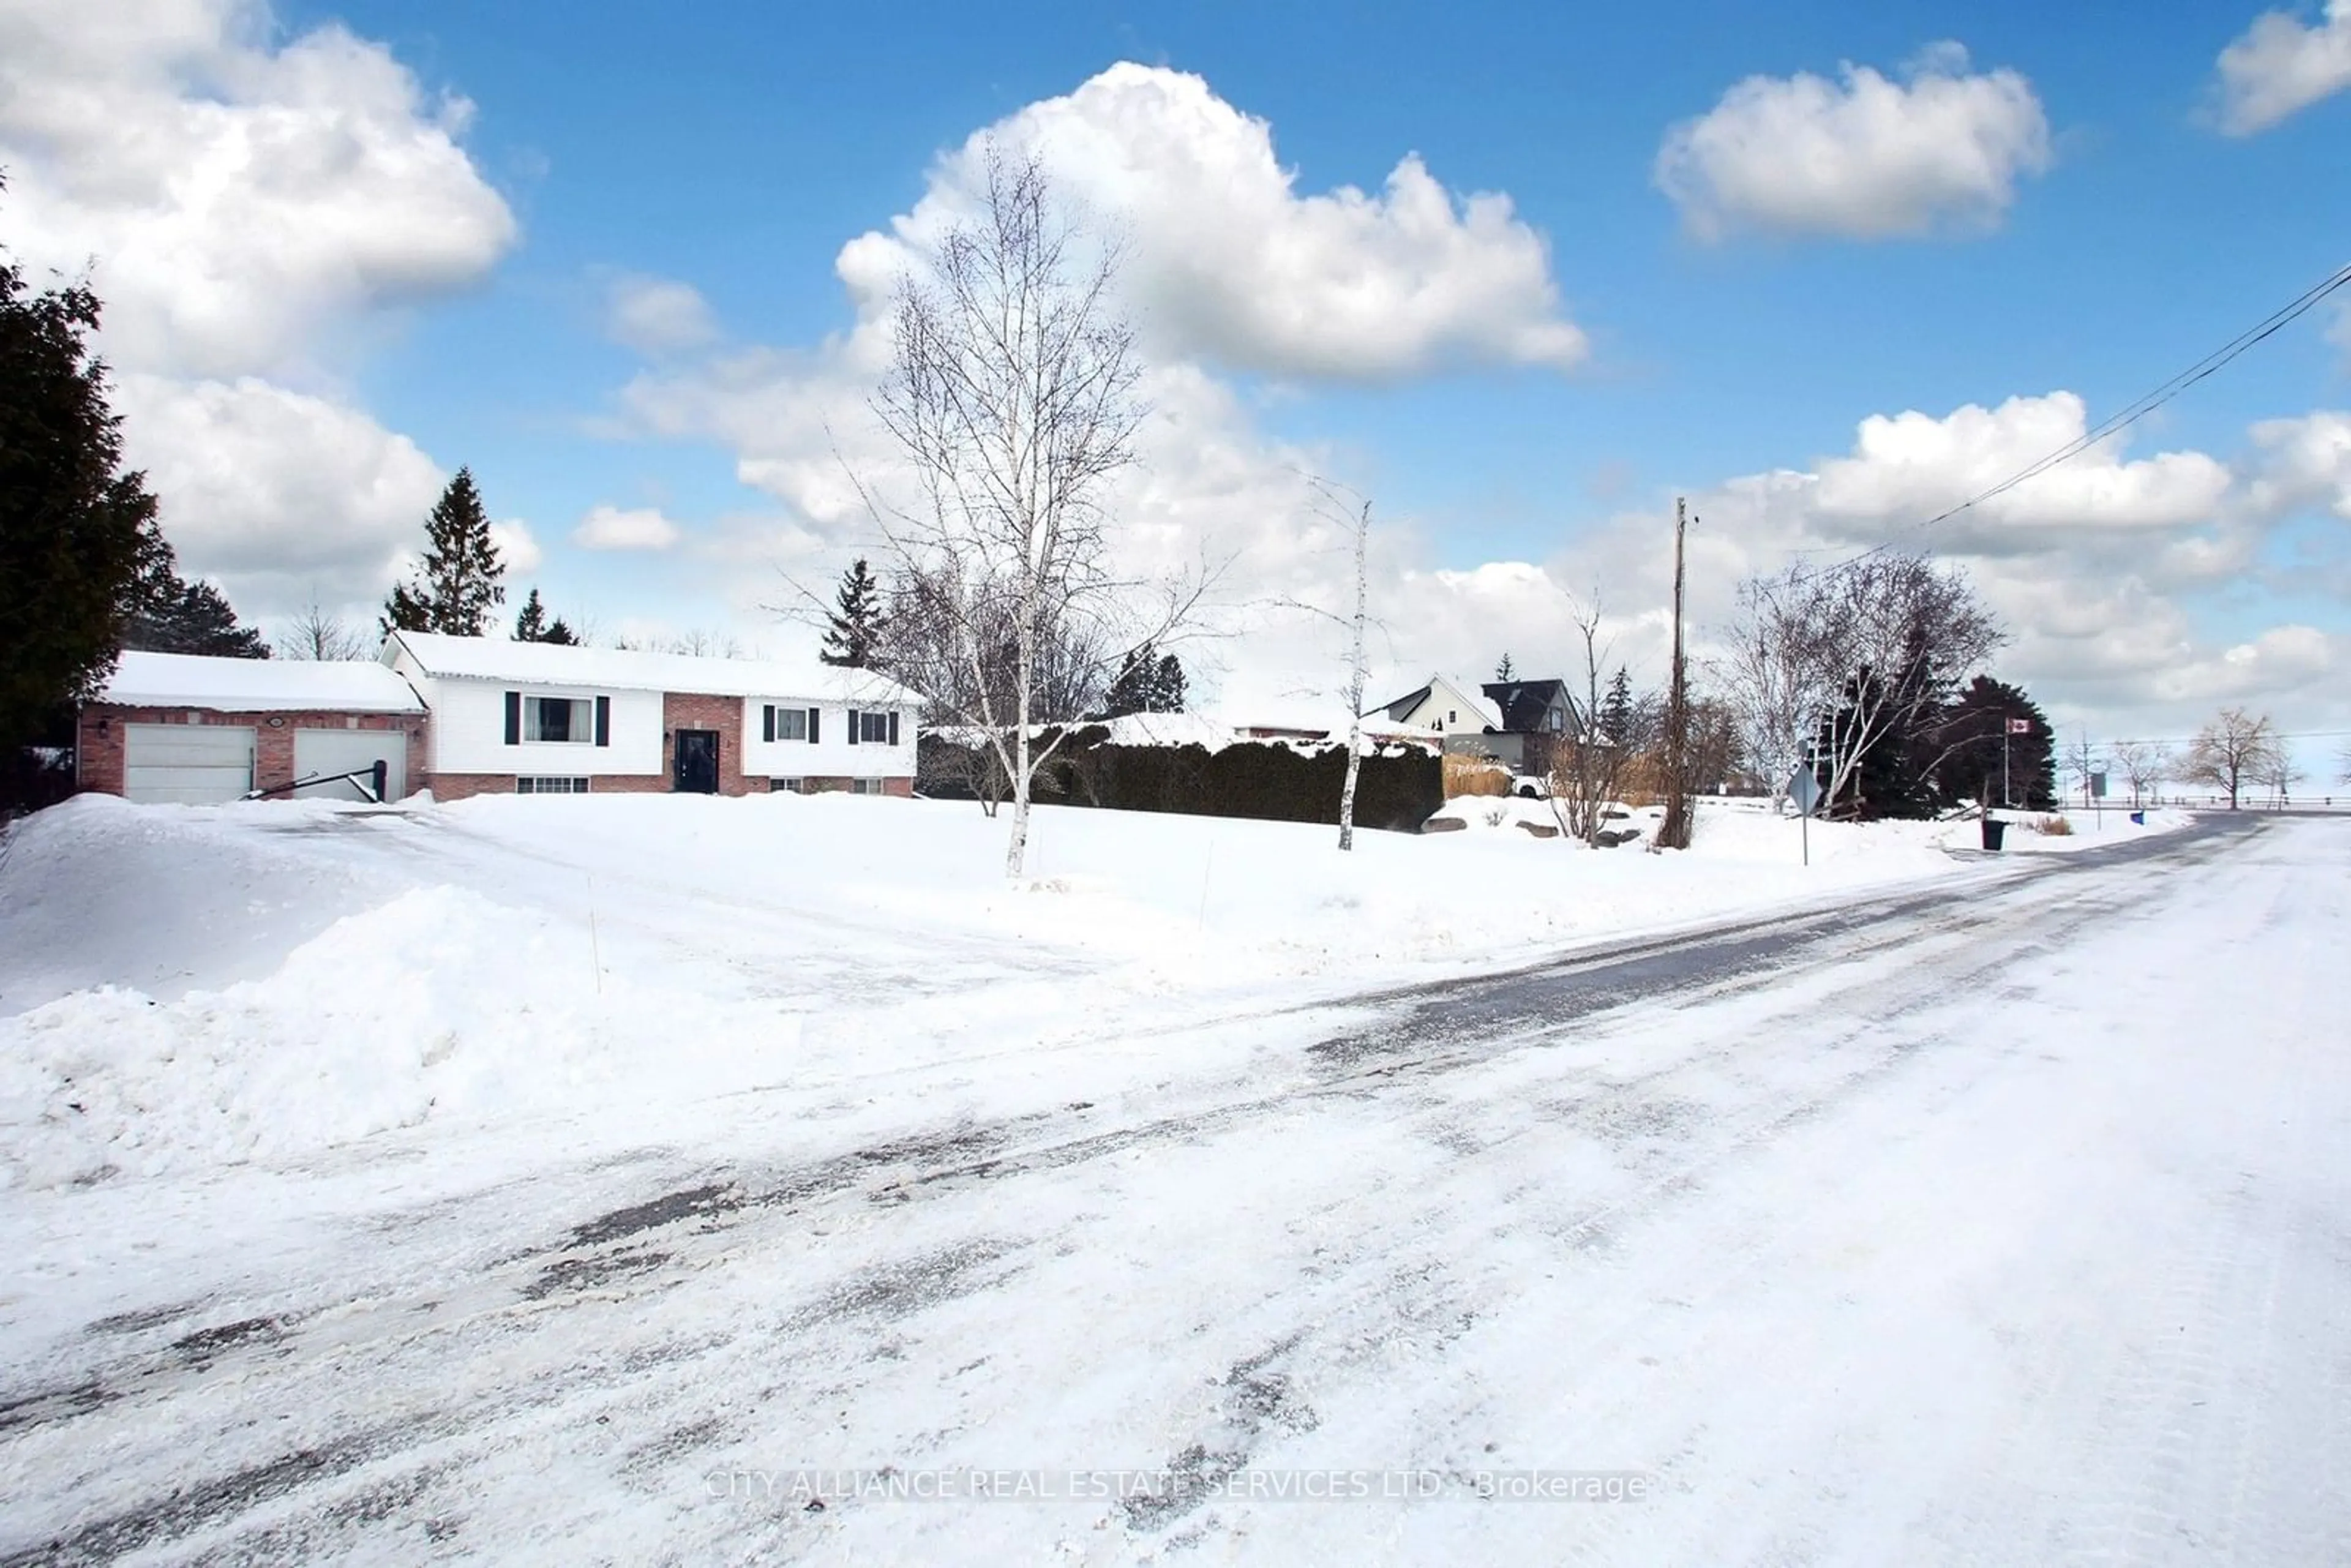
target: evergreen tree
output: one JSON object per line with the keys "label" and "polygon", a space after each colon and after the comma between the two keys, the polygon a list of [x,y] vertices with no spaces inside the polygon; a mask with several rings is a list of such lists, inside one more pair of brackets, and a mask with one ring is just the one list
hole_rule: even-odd
{"label": "evergreen tree", "polygon": [[1497,683],[1509,683],[1515,680],[1514,666],[1510,653],[1505,650],[1497,666],[1494,678]]}
{"label": "evergreen tree", "polygon": [[1113,718],[1137,713],[1184,712],[1187,699],[1187,681],[1178,656],[1171,653],[1161,656],[1149,642],[1125,655],[1094,717]]}
{"label": "evergreen tree", "polygon": [[18,268],[0,252],[0,747],[23,743],[73,700],[93,694],[115,663],[126,604],[134,595],[142,567],[163,545],[155,524],[156,503],[139,472],[120,472],[120,419],[110,410],[103,364],[88,355],[85,339],[99,323],[100,301],[83,287],[28,295]]}
{"label": "evergreen tree", "polygon": [[[1937,798],[1947,807],[1969,800],[2043,810],[2056,808],[2054,736],[2044,714],[2022,688],[1980,674],[1939,715],[1940,754],[1935,771]],[[2022,733],[2009,734],[2010,720],[2025,721]]]}
{"label": "evergreen tree", "polygon": [[271,652],[258,628],[241,625],[227,600],[213,586],[201,580],[191,583],[180,580],[169,546],[164,546],[159,572],[140,586],[127,612],[123,645],[130,650],[256,659],[271,657]]}
{"label": "evergreen tree", "polygon": [[1624,748],[1634,744],[1636,729],[1634,700],[1626,669],[1621,665],[1611,681],[1596,717],[1598,737],[1608,745]]}
{"label": "evergreen tree", "polygon": [[872,668],[882,633],[883,618],[879,585],[869,570],[867,559],[859,557],[844,573],[837,595],[837,611],[828,616],[829,624],[820,654],[820,661],[831,665],[858,668]]}
{"label": "evergreen tree", "polygon": [[461,466],[427,518],[427,550],[419,580],[396,585],[385,607],[383,630],[420,631],[470,636],[485,635],[492,607],[504,602],[503,565],[490,534],[490,523],[469,469]]}
{"label": "evergreen tree", "polygon": [[533,586],[517,617],[513,636],[516,641],[542,643],[553,644],[578,645],[579,638],[561,617],[550,619],[547,616],[538,590]]}
{"label": "evergreen tree", "polygon": [[1152,706],[1150,711],[1175,713],[1186,711],[1187,704],[1187,680],[1178,656],[1172,653],[1162,656],[1158,662],[1151,696]]}

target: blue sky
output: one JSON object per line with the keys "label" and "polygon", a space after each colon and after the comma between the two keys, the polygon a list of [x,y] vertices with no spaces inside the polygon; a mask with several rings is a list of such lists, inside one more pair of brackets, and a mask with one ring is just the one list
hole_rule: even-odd
{"label": "blue sky", "polygon": [[[815,517],[803,482],[737,475],[799,456],[749,428],[758,395],[861,399],[841,344],[861,317],[835,267],[844,243],[953,194],[955,152],[991,125],[1102,126],[1091,110],[1048,112],[1122,60],[1199,80],[1227,141],[1261,121],[1296,204],[1353,186],[1375,199],[1407,153],[1455,200],[1497,192],[1547,252],[1548,302],[1523,279],[1383,364],[1332,373],[1311,358],[1169,329],[1155,350],[1232,401],[1212,422],[1253,474],[1301,457],[1372,492],[1385,523],[1382,612],[1395,675],[1564,659],[1558,593],[1598,588],[1636,665],[1657,655],[1658,522],[1685,492],[1713,519],[1699,605],[1721,612],[1739,572],[1888,535],[2033,440],[2028,410],[1938,481],[1916,454],[1832,476],[1866,419],[2073,393],[2095,422],[2351,258],[2351,92],[2328,89],[2335,43],[2351,61],[2351,5],[2333,34],[2315,5],[2261,23],[2262,5],[1365,6],[835,6],[348,4],[181,0],[165,45],[111,37],[49,5],[9,22],[21,57],[162,120],[219,106],[337,120],[331,102],[362,102],[381,153],[344,193],[313,273],[286,275],[284,341],[268,355],[187,352],[186,314],[166,301],[109,351],[134,377],[154,474],[183,480],[186,555],[266,618],[311,592],[356,605],[381,589],[397,497],[468,463],[498,514],[526,528],[549,598],[611,632],[711,627],[789,645],[758,607],[780,570],[817,580],[859,542],[847,521]],[[2342,696],[2351,472],[2347,348],[2323,308],[2158,413],[2108,464],[2114,484],[2026,508],[1966,563],[2019,630],[2008,667],[2085,720],[2168,735],[2221,699],[2271,704],[2304,729],[2351,726]],[[63,114],[0,116],[11,184],[0,237],[114,262],[152,230],[102,205]],[[1899,129],[1870,128],[1810,190],[1782,201],[1789,113],[1855,89],[1847,65],[1869,69],[1906,114],[1947,88],[1991,170],[1886,152]],[[300,432],[332,418],[380,510],[338,522],[330,475],[230,486],[192,454],[209,420],[214,451],[341,448]],[[1329,651],[1303,628],[1203,652],[1228,693],[1266,702],[1310,688]],[[690,287],[715,327],[646,351],[614,341],[616,300],[653,283]],[[1262,497],[1217,533],[1281,591],[1310,597],[1324,587]],[[1740,131],[1740,83],[1761,116],[1694,162],[1719,233],[1661,186],[1660,149],[1693,121]],[[572,533],[597,508],[660,521],[662,549],[587,549]],[[1468,241],[1450,263],[1400,242],[1391,267],[1435,296],[1476,269]],[[1817,475],[1834,504],[1763,507],[1741,482],[1776,470]],[[1214,255],[1229,215],[1196,191],[1174,231]],[[1083,194],[1165,249],[1123,184],[1072,177]],[[282,570],[263,512],[292,494],[312,498]],[[244,143],[213,172],[276,187],[266,152]],[[1583,334],[1579,357],[1510,349],[1550,323]],[[1120,128],[1162,150],[1191,122],[1166,110]],[[397,254],[438,212],[456,239],[423,260]],[[1167,448],[1159,488],[1179,492],[1198,455]],[[1198,303],[1162,290],[1135,303],[1173,319]],[[225,256],[214,210],[176,215]],[[2199,455],[2208,466],[2123,467],[2167,451]],[[147,214],[185,185],[159,166]],[[285,392],[265,419],[251,382]]]}

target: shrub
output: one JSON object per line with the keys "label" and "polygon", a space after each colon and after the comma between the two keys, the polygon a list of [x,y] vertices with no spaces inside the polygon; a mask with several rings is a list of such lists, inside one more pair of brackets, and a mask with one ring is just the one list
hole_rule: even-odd
{"label": "shrub", "polygon": [[2042,835],[2054,837],[2072,836],[2073,831],[2069,819],[2063,815],[2048,815],[2037,819],[2034,824],[2035,831]]}
{"label": "shrub", "polygon": [[1481,758],[1447,753],[1442,759],[1443,793],[1447,800],[1463,796],[1508,796],[1510,792],[1510,777],[1507,771]]}

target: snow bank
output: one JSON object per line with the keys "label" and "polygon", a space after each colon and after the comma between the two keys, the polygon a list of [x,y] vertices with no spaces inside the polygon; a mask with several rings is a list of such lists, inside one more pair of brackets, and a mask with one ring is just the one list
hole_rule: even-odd
{"label": "snow bank", "polygon": [[[692,998],[652,993],[596,973],[590,952],[569,929],[461,889],[445,886],[407,891],[381,906],[336,922],[266,977],[162,1001],[114,985],[78,992],[0,1023],[0,1164],[16,1182],[41,1186],[300,1154],[434,1118],[477,1121],[556,1107],[626,1082],[633,1094],[645,1089],[642,1046],[666,1038],[694,1039],[703,1012]],[[764,1039],[736,1037],[736,1047],[772,1062],[797,1039],[797,1019],[777,1017]],[[662,1064],[688,1078],[689,1057],[669,1051]]]}

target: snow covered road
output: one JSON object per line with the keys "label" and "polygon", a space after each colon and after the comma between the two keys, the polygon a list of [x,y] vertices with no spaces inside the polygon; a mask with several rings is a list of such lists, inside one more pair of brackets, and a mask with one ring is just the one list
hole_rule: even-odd
{"label": "snow covered road", "polygon": [[2351,831],[2334,822],[2234,823],[1967,882],[1472,979],[1144,1030],[1005,1066],[979,1103],[956,1088],[998,1070],[981,1061],[912,1066],[820,1123],[786,1086],[662,1108],[629,1150],[395,1134],[291,1166],[233,1167],[179,1182],[12,1197],[6,1236],[20,1262],[0,1356],[0,1563],[375,1560],[1017,1562],[2340,1562],[2351,1552],[2351,1062],[2344,1052]]}

